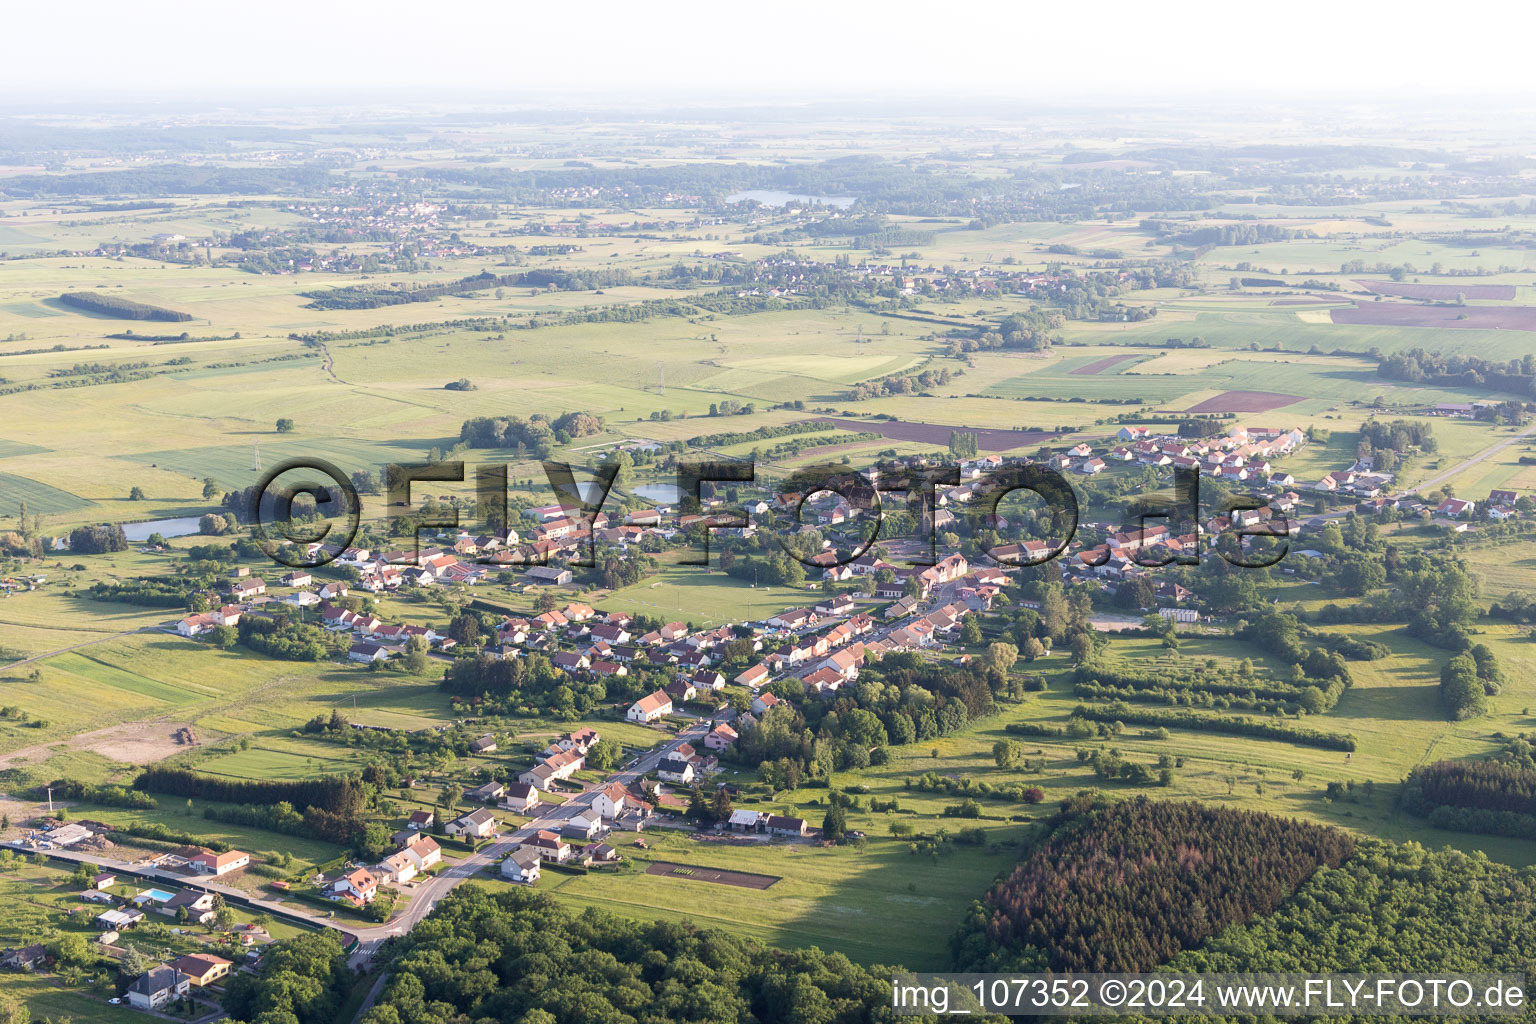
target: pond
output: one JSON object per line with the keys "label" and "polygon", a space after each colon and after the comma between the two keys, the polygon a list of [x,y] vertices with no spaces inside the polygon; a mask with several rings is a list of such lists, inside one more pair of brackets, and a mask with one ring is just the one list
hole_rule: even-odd
{"label": "pond", "polygon": [[199,533],[200,516],[191,516],[122,524],[125,537],[130,542],[143,543],[153,534],[158,533],[167,539]]}
{"label": "pond", "polygon": [[631,488],[631,492],[637,496],[659,504],[670,504],[675,503],[680,499],[681,493],[675,484],[663,483],[648,483]]}

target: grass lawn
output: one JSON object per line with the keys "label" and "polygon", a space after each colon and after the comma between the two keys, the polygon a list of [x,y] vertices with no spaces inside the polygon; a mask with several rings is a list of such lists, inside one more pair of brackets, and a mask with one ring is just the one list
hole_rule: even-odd
{"label": "grass lawn", "polygon": [[[959,848],[937,859],[910,854],[907,843],[873,837],[863,853],[850,847],[824,848],[778,842],[736,847],[705,843],[656,829],[646,832],[649,851],[621,845],[621,854],[641,866],[658,859],[777,876],[782,879],[763,891],[633,872],[570,876],[547,871],[537,887],[574,906],[598,906],[626,916],[665,920],[687,919],[776,945],[838,949],[860,963],[900,964],[919,970],[938,970],[948,965],[947,937],[955,929],[969,901],[980,896],[996,874],[1012,863],[1018,847],[991,852],[981,848]],[[998,829],[998,839],[1018,839],[1023,828]]]}

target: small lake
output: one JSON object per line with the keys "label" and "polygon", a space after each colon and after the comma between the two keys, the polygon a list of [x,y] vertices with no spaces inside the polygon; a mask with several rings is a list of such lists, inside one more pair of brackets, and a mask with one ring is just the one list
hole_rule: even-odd
{"label": "small lake", "polygon": [[200,516],[165,519],[123,524],[123,531],[127,540],[134,543],[145,543],[151,534],[158,533],[167,539],[199,533]]}
{"label": "small lake", "polygon": [[634,495],[659,504],[673,504],[680,500],[681,493],[675,484],[661,483],[650,483],[637,486],[630,489]]}
{"label": "small lake", "polygon": [[730,203],[753,201],[770,206],[786,206],[792,203],[804,203],[817,202],[823,205],[844,209],[852,206],[857,201],[855,197],[833,197],[813,196],[797,193],[769,190],[747,190],[727,196],[725,202]]}

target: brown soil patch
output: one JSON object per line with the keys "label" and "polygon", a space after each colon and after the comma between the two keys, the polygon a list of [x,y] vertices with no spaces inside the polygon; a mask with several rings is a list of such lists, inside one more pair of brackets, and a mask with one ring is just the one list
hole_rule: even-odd
{"label": "brown soil patch", "polygon": [[143,721],[116,725],[81,734],[66,740],[24,748],[0,756],[0,770],[29,762],[45,760],[53,755],[54,748],[67,746],[71,750],[87,750],[112,760],[137,765],[147,765],[189,748],[186,742],[178,742],[178,733],[184,741],[192,727],[187,723],[152,721]]}
{"label": "brown soil patch", "polygon": [[1096,375],[1124,361],[1138,358],[1138,353],[1127,353],[1107,357],[1069,371],[1069,375]]}
{"label": "brown soil patch", "polygon": [[1514,285],[1490,284],[1424,284],[1357,280],[1356,283],[1375,293],[1408,298],[1441,301],[1455,301],[1459,295],[1469,300],[1512,300],[1517,296]]}
{"label": "brown soil patch", "polygon": [[1330,310],[1331,322],[1338,324],[1376,325],[1494,330],[1501,329],[1536,331],[1536,307],[1523,306],[1503,307],[1471,306],[1428,306],[1389,302],[1368,302],[1352,308]]}
{"label": "brown soil patch", "polygon": [[665,862],[653,862],[647,866],[646,873],[650,874],[759,890],[765,890],[780,879],[776,877]]}
{"label": "brown soil patch", "polygon": [[846,430],[878,433],[887,438],[945,447],[949,444],[951,431],[963,431],[977,434],[978,449],[988,451],[1003,451],[1034,444],[1054,436],[1049,433],[1034,431],[1017,431],[980,429],[963,426],[876,420],[869,421],[833,418],[831,422]]}
{"label": "brown soil patch", "polygon": [[1264,412],[1298,402],[1300,397],[1285,394],[1256,391],[1246,391],[1241,390],[1226,392],[1206,400],[1184,411],[1191,413],[1219,413]]}

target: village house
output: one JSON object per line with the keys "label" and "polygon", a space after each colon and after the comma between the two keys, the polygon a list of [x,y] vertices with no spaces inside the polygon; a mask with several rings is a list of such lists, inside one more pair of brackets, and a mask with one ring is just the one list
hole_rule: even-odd
{"label": "village house", "polygon": [[493,780],[465,793],[465,798],[470,801],[484,803],[500,799],[506,791],[505,785],[499,781]]}
{"label": "village house", "polygon": [[671,714],[673,710],[672,700],[664,691],[658,690],[642,698],[631,705],[627,712],[626,717],[630,722],[648,723]]}
{"label": "village house", "polygon": [[590,840],[602,831],[601,819],[595,811],[578,813],[566,821],[560,831],[562,838],[578,840]]}
{"label": "village house", "polygon": [[390,655],[390,649],[384,646],[370,642],[361,641],[351,644],[348,653],[348,657],[351,661],[368,664],[385,661]]}
{"label": "village house", "polygon": [[266,584],[262,579],[254,577],[235,580],[230,584],[229,589],[231,596],[242,599],[246,599],[255,596],[265,594],[266,590]]}
{"label": "village house", "polygon": [[689,761],[673,756],[666,756],[659,762],[657,769],[657,775],[663,781],[686,785],[694,781],[695,775],[694,768]]}
{"label": "village house", "polygon": [[760,716],[765,714],[770,709],[783,702],[773,693],[765,692],[757,695],[753,700],[751,706],[753,713]]}
{"label": "village house", "polygon": [[431,810],[420,809],[412,811],[407,821],[407,827],[412,830],[430,830],[435,822],[435,813]]}
{"label": "village house", "polygon": [[791,836],[802,837],[807,835],[810,830],[808,822],[801,818],[772,815],[768,815],[765,824],[766,831],[771,835],[778,836]]}
{"label": "village house", "polygon": [[572,851],[570,845],[553,832],[541,829],[536,831],[533,835],[521,843],[519,849],[532,851],[542,859],[562,863],[570,858]]}
{"label": "village house", "polygon": [[610,820],[615,819],[622,815],[630,801],[629,793],[621,783],[616,782],[610,784],[598,792],[592,802],[592,809],[600,818]]}
{"label": "village house", "polygon": [[573,750],[558,752],[546,758],[533,768],[520,774],[518,781],[540,790],[548,790],[553,782],[568,778],[584,767],[585,759],[584,755]]}
{"label": "village house", "polygon": [[735,684],[755,689],[767,681],[770,675],[768,668],[761,662],[750,667],[735,677],[733,681]]}
{"label": "village house", "polygon": [[367,869],[359,867],[332,882],[330,890],[332,899],[352,903],[357,906],[362,906],[372,901],[377,895],[378,878]]}
{"label": "village house", "polygon": [[512,882],[531,885],[538,882],[543,857],[538,850],[525,846],[514,851],[501,863],[500,870],[502,877]]}
{"label": "village house", "polygon": [[221,957],[203,953],[195,953],[180,957],[170,963],[169,967],[184,974],[194,986],[205,987],[223,978],[229,974],[233,966],[232,962]]}
{"label": "village house", "polygon": [[239,850],[232,850],[221,853],[206,850],[188,859],[188,864],[199,873],[212,875],[217,877],[248,866],[250,862],[250,855]]}
{"label": "village house", "polygon": [[445,829],[448,835],[475,838],[484,838],[489,836],[495,831],[497,820],[489,809],[480,808],[450,822]]}
{"label": "village house", "polygon": [[526,812],[537,806],[540,801],[538,789],[529,783],[518,782],[507,785],[500,805],[503,809],[519,812]]}
{"label": "village house", "polygon": [[412,837],[410,842],[406,843],[399,852],[410,858],[419,872],[425,872],[434,865],[441,862],[441,846],[429,836],[417,834]]}
{"label": "village house", "polygon": [[187,975],[171,966],[160,966],[152,969],[135,980],[126,992],[128,1004],[136,1009],[155,1010],[176,999],[186,996],[190,992],[191,980]]}
{"label": "village house", "polygon": [[713,728],[705,737],[703,742],[706,749],[714,751],[720,751],[726,749],[738,739],[738,733],[729,724],[721,723]]}
{"label": "village house", "polygon": [[405,884],[418,874],[418,869],[414,860],[401,850],[386,857],[376,865],[375,870],[381,882],[386,883]]}
{"label": "village house", "polygon": [[207,924],[216,918],[213,893],[187,889],[178,892],[169,900],[155,909],[159,913],[165,916],[182,919],[182,912],[185,911],[185,921],[196,924]]}

